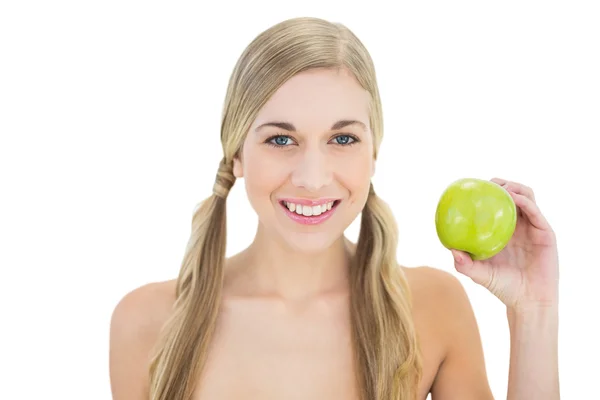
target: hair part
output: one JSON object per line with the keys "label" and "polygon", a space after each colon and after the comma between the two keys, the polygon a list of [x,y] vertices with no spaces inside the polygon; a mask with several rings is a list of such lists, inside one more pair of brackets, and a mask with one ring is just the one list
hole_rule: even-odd
{"label": "hair part", "polygon": [[[177,280],[176,299],[171,317],[166,323],[152,357],[150,368],[150,400],[191,400],[196,382],[205,364],[209,345],[215,330],[222,294],[226,244],[226,198],[235,180],[232,170],[233,158],[239,153],[247,133],[260,110],[281,85],[298,73],[311,69],[347,69],[370,95],[370,120],[375,159],[383,136],[382,111],[374,66],[368,51],[356,36],[344,25],[317,18],[301,17],[286,20],[269,28],[256,37],[243,52],[233,70],[226,93],[221,126],[223,153],[212,194],[193,213],[191,233]],[[351,268],[351,325],[355,358],[358,373],[357,382],[362,400],[414,400],[421,373],[421,361],[411,311],[410,291],[405,276],[396,261],[397,231],[391,210],[375,193],[372,186],[362,214],[360,234]]]}

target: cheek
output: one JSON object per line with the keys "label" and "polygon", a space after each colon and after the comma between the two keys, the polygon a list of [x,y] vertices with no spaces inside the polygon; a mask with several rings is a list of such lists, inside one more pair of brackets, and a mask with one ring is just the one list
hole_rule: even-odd
{"label": "cheek", "polygon": [[357,154],[353,157],[346,159],[339,163],[339,168],[337,170],[337,179],[341,185],[345,187],[349,192],[349,206],[353,208],[355,207],[362,208],[367,201],[372,174],[372,157],[369,152],[364,154]]}
{"label": "cheek", "polygon": [[372,159],[368,153],[362,153],[360,154],[356,154],[351,157],[345,157],[340,159],[337,166],[337,175],[340,181],[352,192],[357,191],[368,190],[372,172]]}
{"label": "cheek", "polygon": [[275,157],[265,155],[264,153],[255,149],[250,149],[245,153],[244,169],[244,178],[248,194],[250,199],[268,196],[285,182],[288,173],[285,169],[284,164]]}

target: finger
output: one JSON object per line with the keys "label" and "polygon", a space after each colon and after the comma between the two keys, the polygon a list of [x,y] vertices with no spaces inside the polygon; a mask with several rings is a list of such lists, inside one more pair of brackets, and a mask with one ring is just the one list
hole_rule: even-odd
{"label": "finger", "polygon": [[526,185],[520,183],[499,178],[492,178],[491,181],[496,183],[506,189],[525,196],[534,202],[535,202],[535,195],[532,188]]}
{"label": "finger", "polygon": [[490,287],[493,277],[493,269],[489,264],[481,263],[475,263],[471,258],[468,253],[453,249],[451,249],[455,262],[454,261],[455,268],[458,272],[472,279],[476,283],[488,288]]}
{"label": "finger", "polygon": [[535,202],[535,195],[532,189],[528,186],[513,182],[508,182],[502,186],[508,191],[511,191],[517,194],[523,195],[532,201]]}
{"label": "finger", "polygon": [[524,195],[509,191],[509,193],[513,199],[516,205],[527,217],[533,226],[539,229],[544,230],[549,230],[550,226],[548,222],[541,212],[539,208],[536,203],[526,196]]}
{"label": "finger", "polygon": [[[503,188],[508,192],[509,192],[509,188],[508,187],[509,183],[513,183],[513,182],[500,178],[495,177],[495,178],[490,179],[490,181],[495,183],[502,187]],[[519,217],[523,217],[523,213],[522,213],[521,209],[517,208],[517,214]],[[519,190],[516,186],[515,184],[514,190],[510,189],[514,192]],[[522,194],[524,193],[519,193]]]}
{"label": "finger", "polygon": [[491,179],[490,180],[490,181],[496,183],[501,186],[509,181],[506,180],[501,178],[495,177]]}

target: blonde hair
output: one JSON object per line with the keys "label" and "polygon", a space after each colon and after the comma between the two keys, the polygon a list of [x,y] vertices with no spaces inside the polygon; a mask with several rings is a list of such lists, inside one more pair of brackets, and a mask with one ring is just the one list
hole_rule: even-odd
{"label": "blonde hair", "polygon": [[[373,62],[368,52],[359,39],[344,25],[317,18],[302,17],[285,20],[264,31],[251,42],[239,59],[232,73],[227,90],[222,118],[221,135],[223,154],[211,196],[203,202],[193,215],[192,230],[176,285],[176,300],[172,315],[165,325],[150,366],[150,400],[190,400],[204,363],[217,320],[223,282],[226,244],[226,197],[235,180],[232,170],[233,159],[241,148],[247,132],[261,108],[283,83],[300,72],[315,68],[348,69],[371,96],[370,123],[373,134],[375,159],[383,136],[382,110]],[[357,382],[361,400],[416,399],[418,383],[421,377],[421,359],[412,314],[411,298],[406,278],[396,260],[397,230],[391,210],[375,193],[371,183],[368,199],[362,212],[360,232],[351,268],[351,322],[354,354],[358,373]]]}

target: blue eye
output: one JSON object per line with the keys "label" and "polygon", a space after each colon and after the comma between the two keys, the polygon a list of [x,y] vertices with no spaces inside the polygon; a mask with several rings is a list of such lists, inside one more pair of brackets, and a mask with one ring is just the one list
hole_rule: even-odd
{"label": "blue eye", "polygon": [[289,139],[288,137],[283,136],[279,136],[275,138],[274,137],[275,143],[276,144],[282,146],[284,146],[288,143]]}
{"label": "blue eye", "polygon": [[287,146],[292,144],[292,140],[289,136],[281,135],[277,135],[267,139],[266,143],[267,143],[272,146],[279,147],[287,147]]}
{"label": "blue eye", "polygon": [[352,143],[354,140],[351,136],[347,135],[340,135],[335,138],[337,144],[344,145],[346,145]]}

